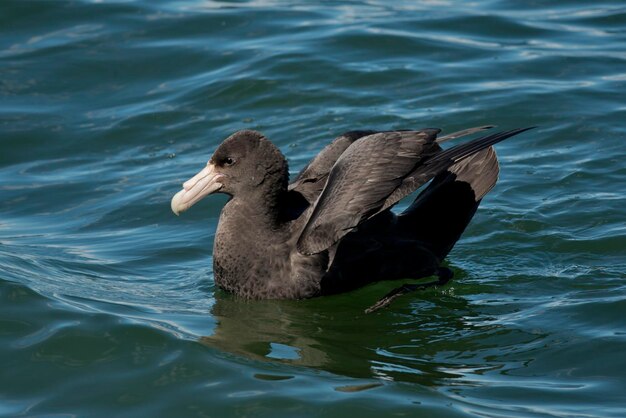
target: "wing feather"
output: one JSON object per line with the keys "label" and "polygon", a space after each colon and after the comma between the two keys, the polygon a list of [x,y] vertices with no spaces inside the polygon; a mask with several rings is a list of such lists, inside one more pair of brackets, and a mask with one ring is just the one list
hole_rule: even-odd
{"label": "wing feather", "polygon": [[361,131],[350,131],[343,134],[336,138],[319,152],[300,172],[294,180],[289,186],[289,190],[300,193],[308,202],[313,203],[317,198],[323,189],[331,169],[342,154],[353,142],[362,137],[376,133],[376,131],[366,130]]}
{"label": "wing feather", "polygon": [[[402,184],[391,193],[380,209],[382,211],[394,205],[400,200],[416,190],[438,174],[444,171],[449,167],[480,151],[508,138],[533,128],[529,128],[523,128],[497,133],[468,142],[439,152],[424,159],[423,163],[416,167],[414,171],[410,173],[403,179]],[[489,190],[484,191],[483,196]]]}
{"label": "wing feather", "polygon": [[435,142],[438,129],[427,129],[419,131],[405,131],[383,132],[363,137],[353,143],[341,156],[333,167],[325,186],[298,241],[298,250],[304,254],[313,254],[327,249],[357,225],[378,211],[392,192],[401,185],[406,175],[413,170],[426,151],[433,147],[438,147]]}
{"label": "wing feather", "polygon": [[326,250],[361,223],[396,204],[399,200],[411,193],[437,175],[468,157],[503,140],[533,128],[523,128],[489,135],[442,151],[436,141],[436,136],[440,131],[436,129],[427,129],[420,131],[406,131],[384,132],[366,136],[357,140],[344,151],[332,168],[327,181],[298,240],[297,249],[301,254],[314,254]]}

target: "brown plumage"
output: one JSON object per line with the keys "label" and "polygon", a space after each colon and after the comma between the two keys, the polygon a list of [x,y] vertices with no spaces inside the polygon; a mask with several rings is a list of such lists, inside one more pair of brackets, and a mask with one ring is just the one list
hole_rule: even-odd
{"label": "brown plumage", "polygon": [[[288,186],[287,162],[281,152],[259,132],[243,130],[232,135],[215,151],[206,168],[186,183],[184,188],[172,199],[172,208],[177,214],[187,209],[207,194],[221,192],[231,196],[221,213],[214,245],[214,271],[216,284],[246,298],[305,298],[353,289],[374,281],[403,278],[419,278],[435,274],[449,275],[440,265],[471,219],[481,199],[496,183],[499,167],[492,145],[526,130],[518,129],[486,136],[443,150],[439,143],[490,128],[486,126],[461,131],[438,138],[439,128],[410,131],[351,131],[339,137],[319,153]],[[409,208],[398,216],[390,211],[396,202],[431,181]]]}

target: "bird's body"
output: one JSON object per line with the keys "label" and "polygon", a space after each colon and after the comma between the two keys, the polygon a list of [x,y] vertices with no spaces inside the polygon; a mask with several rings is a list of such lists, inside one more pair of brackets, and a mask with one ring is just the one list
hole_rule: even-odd
{"label": "bird's body", "polygon": [[258,206],[253,202],[241,201],[234,197],[223,208],[218,225],[213,248],[214,272],[216,284],[226,290],[248,298],[277,298],[300,299],[314,296],[320,292],[320,279],[326,270],[328,257],[326,253],[303,255],[296,250],[297,230],[303,228],[303,222],[298,219],[284,221],[274,219],[267,213],[258,211]]}
{"label": "bird's body", "polygon": [[[209,193],[222,192],[232,196],[221,212],[214,244],[214,272],[216,284],[226,290],[247,298],[268,299],[299,299],[351,290],[375,281],[405,278],[419,278],[442,273],[440,265],[473,216],[481,199],[496,183],[499,165],[492,145],[525,130],[521,129],[487,136],[444,150],[438,145],[445,140],[477,132],[491,127],[480,127],[437,138],[439,129],[426,129],[418,131],[353,131],[339,137],[318,154],[289,185],[288,165],[280,151],[260,133],[253,131],[240,131],[230,136],[218,148],[204,170],[188,181],[171,202],[175,213],[182,212]],[[429,185],[403,213],[396,215],[390,210],[398,201],[430,181]]]}

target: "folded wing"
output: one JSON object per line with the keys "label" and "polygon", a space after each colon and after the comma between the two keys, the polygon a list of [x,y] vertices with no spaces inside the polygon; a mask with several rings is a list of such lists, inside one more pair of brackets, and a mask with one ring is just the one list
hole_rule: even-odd
{"label": "folded wing", "polygon": [[[310,204],[313,204],[320,194],[326,183],[330,171],[339,158],[352,143],[362,137],[378,133],[402,132],[402,130],[394,131],[356,130],[346,132],[336,138],[319,152],[300,172],[293,181],[289,184],[289,190],[300,193]],[[443,136],[437,137],[437,142],[441,143],[445,141],[458,138],[476,133],[484,130],[493,128],[492,125],[483,126],[466,129]]]}
{"label": "folded wing", "polygon": [[363,137],[353,143],[340,157],[332,168],[325,186],[298,241],[298,251],[304,254],[313,254],[327,249],[352,229],[379,210],[392,192],[400,186],[406,174],[411,172],[426,151],[437,146],[435,141],[438,130],[432,128],[420,131],[383,132]]}
{"label": "folded wing", "polygon": [[304,254],[315,254],[329,248],[358,225],[380,212],[389,208],[449,167],[486,148],[530,128],[525,128],[498,133],[484,137],[444,150],[438,146],[436,136],[440,131],[436,129],[428,129],[416,131],[381,132],[358,139],[343,152],[331,169],[328,179],[302,232],[297,245],[298,251]]}
{"label": "folded wing", "polygon": [[376,133],[376,131],[366,130],[361,131],[350,131],[343,134],[336,138],[319,152],[301,171],[289,186],[289,190],[300,193],[309,203],[313,204],[323,189],[331,169],[336,162],[343,153],[353,142],[362,137]]}

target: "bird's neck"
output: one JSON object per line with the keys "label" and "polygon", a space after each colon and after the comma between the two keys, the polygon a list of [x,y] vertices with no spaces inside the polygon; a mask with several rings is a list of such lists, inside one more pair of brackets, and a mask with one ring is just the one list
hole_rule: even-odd
{"label": "bird's neck", "polygon": [[214,243],[213,256],[213,264],[216,284],[222,288],[245,297],[257,297],[261,294],[265,294],[271,286],[272,272],[285,270],[281,263],[289,262],[289,246],[285,245],[288,240],[288,230],[277,218],[272,208],[275,202],[262,201],[247,193],[245,199],[234,197],[223,207],[218,224]]}
{"label": "bird's neck", "polygon": [[251,193],[247,193],[244,197],[233,197],[224,208],[223,213],[237,217],[239,222],[243,221],[242,217],[247,220],[256,222],[256,225],[264,227],[273,230],[280,228],[284,222],[283,207],[285,203],[287,191],[286,190],[271,188],[267,189],[259,187]]}

